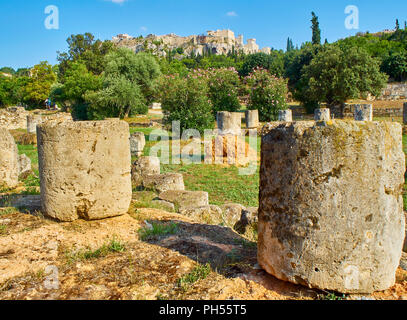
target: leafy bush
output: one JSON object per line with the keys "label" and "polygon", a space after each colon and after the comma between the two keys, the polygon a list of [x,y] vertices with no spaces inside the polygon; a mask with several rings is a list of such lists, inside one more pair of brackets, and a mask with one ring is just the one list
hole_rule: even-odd
{"label": "leafy bush", "polygon": [[252,110],[259,109],[259,117],[261,121],[266,121],[277,120],[279,110],[284,110],[288,108],[286,101],[286,99],[288,92],[287,81],[272,75],[267,70],[258,68],[245,79],[246,84],[251,88],[249,99],[248,109]]}
{"label": "leafy bush", "polygon": [[200,70],[196,71],[197,75],[201,75],[208,80],[208,95],[210,100],[212,104],[212,109],[215,116],[218,111],[227,111],[234,112],[239,110],[241,106],[238,99],[238,92],[240,84],[240,80],[239,76],[237,72],[234,68],[222,68],[218,69],[209,69],[208,71]]}
{"label": "leafy bush", "polygon": [[161,78],[160,87],[160,97],[164,114],[164,124],[171,125],[173,121],[180,121],[181,132],[187,129],[196,129],[202,133],[206,129],[212,129],[214,126],[214,118],[210,101],[207,96],[208,90],[206,79],[196,73],[192,73],[186,77],[182,77],[178,75],[165,76]]}
{"label": "leafy bush", "polygon": [[270,73],[279,77],[284,74],[284,56],[282,52],[278,51],[272,51],[270,55],[262,52],[248,55],[245,60],[242,67],[239,72],[241,76],[245,77],[249,75],[254,70],[258,68],[267,69]]}

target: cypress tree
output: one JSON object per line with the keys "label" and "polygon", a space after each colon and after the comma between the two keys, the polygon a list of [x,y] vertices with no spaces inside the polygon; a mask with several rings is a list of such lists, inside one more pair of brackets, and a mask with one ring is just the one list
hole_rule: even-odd
{"label": "cypress tree", "polygon": [[321,43],[321,31],[319,25],[318,17],[316,16],[314,12],[312,12],[312,21],[311,19],[312,27],[312,44],[316,45],[320,45]]}

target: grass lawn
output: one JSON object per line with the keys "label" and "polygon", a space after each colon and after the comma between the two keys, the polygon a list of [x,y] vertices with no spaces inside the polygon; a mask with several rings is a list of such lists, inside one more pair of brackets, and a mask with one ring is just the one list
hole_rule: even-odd
{"label": "grass lawn", "polygon": [[[182,164],[178,165],[168,164],[161,164],[161,173],[174,172],[183,174],[185,185],[187,190],[201,190],[209,193],[209,199],[211,204],[221,205],[228,202],[239,203],[245,206],[258,206],[259,178],[259,165],[254,175],[239,175],[239,169],[233,166],[228,167],[221,165],[193,164]],[[31,158],[35,175],[32,175],[23,182],[27,187],[35,187],[39,186],[38,170],[38,157],[36,147],[31,145],[24,146],[18,144],[19,154],[24,153]],[[143,132],[146,136],[146,146],[144,151],[144,155],[149,155],[151,147],[155,145],[158,141],[150,141],[150,133],[154,130],[158,130],[153,128],[137,128],[130,128],[131,133],[138,131]],[[407,135],[403,135],[403,150],[407,156]],[[404,203],[404,208],[407,209],[407,182],[405,185],[405,194],[403,195]],[[258,138],[258,152],[260,152],[260,138]],[[387,120],[390,118],[377,118],[375,120]],[[171,162],[171,148],[170,150],[170,164]],[[395,121],[400,121],[400,119],[395,119]]]}

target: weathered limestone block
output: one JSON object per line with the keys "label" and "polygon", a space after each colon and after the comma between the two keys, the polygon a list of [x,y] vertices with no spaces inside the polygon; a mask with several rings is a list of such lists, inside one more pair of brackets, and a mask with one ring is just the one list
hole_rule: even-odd
{"label": "weathered limestone block", "polygon": [[399,263],[403,244],[405,228],[402,193],[404,183],[405,157],[402,150],[401,124],[389,122],[353,122],[336,120],[323,125],[310,121],[281,125],[271,130],[262,137],[262,152],[260,176],[260,190],[258,258],[260,265],[269,273],[280,279],[317,288],[347,293],[369,293],[391,287],[395,281],[395,273]]}
{"label": "weathered limestone block", "polygon": [[9,131],[4,128],[0,128],[0,187],[14,188],[18,183],[19,170],[18,163],[18,151],[17,146],[12,136]]}
{"label": "weathered limestone block", "polygon": [[198,222],[208,224],[217,225],[225,222],[223,217],[223,213],[221,208],[215,205],[205,205],[207,206],[192,207],[184,208],[180,210],[180,214],[184,215]]}
{"label": "weathered limestone block", "polygon": [[23,180],[27,178],[32,172],[31,160],[27,155],[23,154],[18,156],[19,176],[19,180]]}
{"label": "weathered limestone block", "polygon": [[373,121],[373,106],[370,104],[356,104],[354,108],[354,117],[355,121]]}
{"label": "weathered limestone block", "polygon": [[204,206],[209,206],[209,196],[207,192],[199,191],[177,191],[171,190],[160,193],[159,198],[161,200],[167,201],[173,203],[180,210],[184,210],[182,209]]}
{"label": "weathered limestone block", "polygon": [[259,125],[259,115],[258,110],[246,110],[245,113],[246,128],[252,129],[253,128],[257,128]]}
{"label": "weathered limestone block", "polygon": [[158,205],[160,207],[164,208],[166,211],[173,212],[175,211],[175,207],[173,203],[162,200],[153,200],[152,203]]}
{"label": "weathered limestone block", "polygon": [[318,109],[315,109],[314,113],[314,117],[315,121],[329,121],[331,120],[330,115],[330,109],[328,108],[322,108]]}
{"label": "weathered limestone block", "polygon": [[292,122],[293,121],[292,114],[292,110],[288,109],[286,110],[280,110],[279,113],[278,117],[278,121],[288,122]]}
{"label": "weathered limestone block", "polygon": [[243,210],[245,210],[245,207],[240,204],[230,203],[222,206],[221,206],[224,216],[225,221],[227,225],[232,226],[238,221],[240,220],[242,213]]}
{"label": "weathered limestone block", "polygon": [[131,173],[132,177],[132,181],[135,186],[137,186],[141,185],[143,180],[143,176],[150,175],[155,175],[160,174],[160,160],[158,157],[148,156],[142,156],[135,161],[132,166],[132,170]]}
{"label": "weathered limestone block", "polygon": [[43,213],[60,221],[72,221],[79,218],[89,220],[100,219],[120,215],[127,213],[132,197],[131,175],[130,173],[131,161],[129,139],[129,125],[123,121],[101,121],[69,122],[50,121],[37,126],[40,181]]}
{"label": "weathered limestone block", "polygon": [[36,134],[36,129],[38,124],[42,123],[42,119],[41,115],[39,115],[31,114],[27,116],[27,133],[32,134]]}
{"label": "weathered limestone block", "polygon": [[136,132],[130,135],[130,146],[131,154],[134,156],[141,156],[143,153],[144,148],[146,144],[145,136],[144,133],[140,132]]}
{"label": "weathered limestone block", "polygon": [[167,173],[163,174],[155,174],[145,175],[143,178],[143,185],[145,189],[151,189],[156,191],[160,193],[165,191],[172,190],[185,190],[183,175],[178,173]]}
{"label": "weathered limestone block", "polygon": [[403,104],[403,124],[407,124],[407,102]]}
{"label": "weathered limestone block", "polygon": [[240,135],[241,133],[241,125],[242,117],[241,113],[233,112],[218,112],[217,115],[217,125],[219,132],[219,134],[224,135],[230,134],[233,135]]}

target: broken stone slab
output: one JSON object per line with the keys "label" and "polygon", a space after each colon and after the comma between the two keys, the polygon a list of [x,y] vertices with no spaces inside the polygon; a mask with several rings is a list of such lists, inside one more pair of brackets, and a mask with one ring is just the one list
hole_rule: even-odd
{"label": "broken stone slab", "polygon": [[167,201],[161,200],[153,200],[152,203],[160,206],[164,208],[168,211],[170,212],[174,212],[175,211],[175,207],[173,203]]}
{"label": "broken stone slab", "polygon": [[314,114],[314,120],[317,121],[329,121],[331,120],[330,115],[330,109],[328,108],[318,108],[320,109],[315,109]]}
{"label": "broken stone slab", "polygon": [[239,221],[237,221],[233,227],[237,232],[241,234],[245,234],[248,228],[251,226],[252,228],[257,230],[258,216],[257,218],[258,212],[258,208],[256,207],[249,207],[242,210],[241,217]]}
{"label": "broken stone slab", "polygon": [[126,214],[129,208],[132,196],[131,173],[130,174],[131,162],[129,136],[129,125],[123,121],[81,121],[75,122],[65,121],[61,122],[53,121],[48,121],[37,126],[39,166],[42,207],[44,214],[61,221],[72,221],[77,219],[94,220]]}
{"label": "broken stone slab", "polygon": [[287,122],[291,122],[293,121],[292,114],[292,110],[290,109],[286,109],[288,110],[279,110],[278,119],[278,121]]}
{"label": "broken stone slab", "polygon": [[168,190],[170,191],[165,191],[159,194],[159,199],[173,203],[178,210],[179,211],[188,208],[194,207],[209,206],[209,196],[207,192],[199,191],[182,191]]}
{"label": "broken stone slab", "polygon": [[145,189],[152,190],[159,192],[159,193],[170,190],[185,190],[183,175],[178,173],[167,173],[163,174],[156,174],[144,175],[142,184]]}
{"label": "broken stone slab", "polygon": [[0,128],[0,187],[13,188],[17,186],[18,182],[19,171],[18,156],[18,149],[13,137],[6,128]]}
{"label": "broken stone slab", "polygon": [[346,293],[368,293],[389,289],[395,282],[395,274],[400,260],[405,233],[402,192],[404,183],[405,157],[402,148],[401,124],[389,122],[360,122],[336,120],[321,126],[312,121],[299,122],[275,127],[262,137],[262,153],[260,179],[258,238],[258,261],[265,270],[279,279],[315,288]]}
{"label": "broken stone slab", "polygon": [[27,155],[23,154],[22,154],[18,156],[19,174],[19,180],[23,180],[27,179],[29,175],[33,173],[32,169],[31,160]]}
{"label": "broken stone slab", "polygon": [[198,222],[207,224],[216,225],[222,224],[226,221],[224,221],[222,209],[218,206],[214,205],[204,205],[206,206],[193,207],[183,208],[180,210],[180,214],[184,215]]}
{"label": "broken stone slab", "polygon": [[245,113],[246,128],[250,129],[255,128],[257,128],[259,125],[259,114],[258,110],[246,110]]}
{"label": "broken stone slab", "polygon": [[130,149],[132,156],[141,156],[143,153],[144,148],[146,144],[145,136],[144,133],[140,132],[136,132],[130,135]]}
{"label": "broken stone slab", "polygon": [[237,112],[229,112],[223,111],[217,113],[217,126],[219,131],[217,132],[221,135],[241,135],[241,130],[242,114]]}
{"label": "broken stone slab", "polygon": [[372,104],[356,104],[354,107],[354,120],[357,121],[372,121],[373,119],[373,108]]}
{"label": "broken stone slab", "polygon": [[148,156],[142,156],[135,161],[132,166],[131,174],[132,178],[132,181],[135,186],[138,186],[142,184],[143,176],[148,175],[153,175],[160,174],[160,160],[158,157]]}
{"label": "broken stone slab", "polygon": [[225,204],[220,208],[222,209],[224,218],[227,225],[232,226],[237,222],[239,221],[242,215],[242,211],[246,209],[243,205],[234,203],[228,203],[230,204]]}

